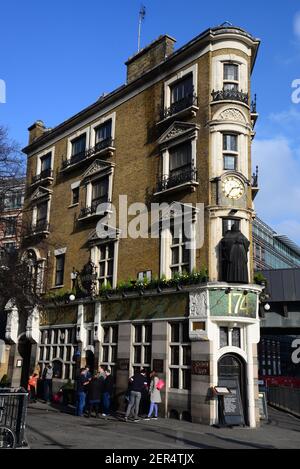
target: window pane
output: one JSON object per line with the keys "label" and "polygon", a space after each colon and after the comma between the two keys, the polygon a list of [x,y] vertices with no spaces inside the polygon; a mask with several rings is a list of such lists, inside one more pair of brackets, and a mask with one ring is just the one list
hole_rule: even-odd
{"label": "window pane", "polygon": [[147,343],[151,343],[152,339],[152,325],[146,325],[144,326],[145,328],[145,342]]}
{"label": "window pane", "polygon": [[184,322],[182,325],[182,342],[185,343],[189,342],[190,341],[189,336],[189,324],[188,322]]}
{"label": "window pane", "polygon": [[112,346],[111,349],[112,355],[111,360],[112,362],[116,362],[117,360],[117,346]]}
{"label": "window pane", "polygon": [[[184,264],[188,264],[189,267],[190,257],[190,251],[191,251],[190,249],[186,249],[185,246],[182,246],[182,261]],[[185,269],[186,271],[186,266]]]}
{"label": "window pane", "polygon": [[179,388],[179,370],[177,369],[171,369],[171,388]]}
{"label": "window pane", "polygon": [[64,347],[62,346],[63,347],[59,347],[59,355],[62,360],[64,357]]}
{"label": "window pane", "polygon": [[151,363],[151,345],[146,345],[148,346],[144,346],[144,363],[149,364]]}
{"label": "window pane", "polygon": [[51,152],[45,155],[41,158],[41,172],[42,172],[46,170],[51,169]]}
{"label": "window pane", "polygon": [[191,389],[191,371],[188,369],[183,369],[182,372],[182,385],[183,389]]}
{"label": "window pane", "polygon": [[42,361],[43,359],[44,348],[42,347],[40,347],[39,360]]}
{"label": "window pane", "polygon": [[232,227],[235,222],[238,226],[239,229],[240,225],[240,220],[234,219],[223,219],[222,224],[223,222],[223,235],[232,228]]}
{"label": "window pane", "polygon": [[112,326],[112,341],[113,343],[117,343],[118,341],[118,326]]}
{"label": "window pane", "polygon": [[135,342],[139,343],[142,342],[142,326],[140,325],[136,325],[135,328]]}
{"label": "window pane", "polygon": [[236,168],[236,160],[235,156],[227,155],[225,156],[224,157],[224,170],[235,170]]}
{"label": "window pane", "polygon": [[190,346],[185,346],[182,348],[183,352],[183,365],[188,366],[192,365],[191,364],[191,350]]}
{"label": "window pane", "polygon": [[233,328],[232,333],[232,346],[239,347],[240,347],[241,343],[240,342],[240,328]]}
{"label": "window pane", "polygon": [[171,99],[172,103],[179,101],[184,98],[193,94],[193,79],[192,74],[189,74],[181,80],[175,83],[175,84],[170,87],[171,89]]}
{"label": "window pane", "polygon": [[224,80],[227,80],[238,81],[238,65],[232,64],[224,64]]}
{"label": "window pane", "polygon": [[179,365],[179,346],[171,346],[171,365]]}
{"label": "window pane", "polygon": [[141,346],[134,346],[134,363],[141,363]]}
{"label": "window pane", "polygon": [[108,190],[108,177],[102,179],[98,181],[92,185],[92,201],[96,201],[95,200],[103,202],[107,200]]}
{"label": "window pane", "polygon": [[103,346],[102,349],[103,347],[103,352],[102,361],[105,363],[109,361],[109,346]]}
{"label": "window pane", "polygon": [[170,171],[177,170],[175,169],[186,167],[186,166],[191,164],[191,143],[189,142],[190,143],[185,143],[177,146],[169,150],[170,156]]}
{"label": "window pane", "polygon": [[233,83],[225,83],[224,86],[224,90],[227,91],[238,91],[238,85]]}
{"label": "window pane", "polygon": [[39,204],[37,207],[37,223],[47,219],[47,212],[48,202],[46,202]]}
{"label": "window pane", "polygon": [[86,147],[86,134],[84,134],[79,137],[75,139],[71,142],[72,144],[72,156],[77,155],[77,154],[82,152],[85,151]]}
{"label": "window pane", "polygon": [[71,361],[71,355],[72,347],[70,346],[68,347],[67,348],[66,357],[66,361]]}
{"label": "window pane", "polygon": [[79,186],[78,188],[72,189],[72,204],[77,204],[79,201]]}
{"label": "window pane", "polygon": [[226,327],[220,327],[220,348],[228,346],[228,328]]}
{"label": "window pane", "polygon": [[105,275],[105,262],[100,262],[99,265],[99,275],[100,277],[104,277]]}
{"label": "window pane", "polygon": [[109,243],[107,247],[108,247],[108,258],[113,258],[114,256],[114,243]]}
{"label": "window pane", "polygon": [[53,346],[52,349],[52,359],[57,357],[58,355],[58,351],[57,353],[58,348],[57,346]]}
{"label": "window pane", "polygon": [[176,247],[171,249],[172,253],[172,264],[178,264],[179,262],[179,247]]}
{"label": "window pane", "polygon": [[113,268],[114,262],[115,261],[111,260],[107,262],[107,275],[111,277],[113,276]]}
{"label": "window pane", "polygon": [[109,341],[109,327],[104,327],[103,330],[103,341],[104,343],[108,343]]}
{"label": "window pane", "polygon": [[179,342],[179,323],[173,323],[175,324],[171,324],[171,342]]}
{"label": "window pane", "polygon": [[65,364],[65,372],[64,379],[69,379],[70,373],[70,366],[69,364]]}
{"label": "window pane", "polygon": [[237,152],[237,135],[229,134],[223,134],[223,150],[228,151],[232,151]]}
{"label": "window pane", "polygon": [[[53,343],[56,344],[58,343],[58,337],[59,329],[54,329],[54,332]],[[49,336],[51,333],[50,331]]]}
{"label": "window pane", "polygon": [[47,361],[50,360],[50,347],[46,347],[46,359]]}
{"label": "window pane", "polygon": [[106,122],[95,129],[96,133],[96,143],[107,139],[111,137],[111,133],[112,123],[111,119],[107,121]]}

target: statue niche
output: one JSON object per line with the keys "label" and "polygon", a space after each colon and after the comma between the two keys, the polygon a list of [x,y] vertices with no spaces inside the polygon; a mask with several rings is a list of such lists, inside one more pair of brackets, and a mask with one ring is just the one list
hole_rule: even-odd
{"label": "statue niche", "polygon": [[221,242],[221,271],[222,280],[231,283],[242,283],[247,284],[249,283],[248,270],[248,252],[250,244],[249,240],[243,235],[239,229],[238,224],[234,223],[231,229],[226,232]]}

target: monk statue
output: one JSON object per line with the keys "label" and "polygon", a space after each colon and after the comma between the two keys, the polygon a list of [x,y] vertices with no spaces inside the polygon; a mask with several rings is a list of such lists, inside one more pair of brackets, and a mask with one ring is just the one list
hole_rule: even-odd
{"label": "monk statue", "polygon": [[222,264],[222,280],[231,283],[242,283],[246,284],[249,283],[248,272],[248,252],[250,243],[246,237],[240,231],[237,223],[234,223],[231,229],[226,232],[221,242]]}

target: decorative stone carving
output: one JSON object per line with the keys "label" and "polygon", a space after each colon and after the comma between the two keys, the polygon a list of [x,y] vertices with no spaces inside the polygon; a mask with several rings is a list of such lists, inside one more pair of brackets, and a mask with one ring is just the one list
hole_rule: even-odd
{"label": "decorative stone carving", "polygon": [[158,142],[160,144],[168,143],[167,142],[185,134],[189,134],[192,132],[196,132],[199,128],[199,126],[195,124],[191,124],[182,122],[174,122],[163,134],[160,138]]}
{"label": "decorative stone carving", "polygon": [[190,317],[193,318],[203,318],[203,319],[207,318],[207,293],[206,291],[203,291],[195,293],[190,293],[189,302],[189,309]]}
{"label": "decorative stone carving", "polygon": [[46,188],[40,186],[34,191],[30,198],[31,203],[32,202],[36,200],[38,200],[44,197],[49,197],[52,193],[53,191]]}
{"label": "decorative stone carving", "polygon": [[9,301],[5,307],[5,311],[7,312],[7,321],[6,325],[5,338],[8,342],[13,343],[17,343],[18,341],[19,316],[18,312],[18,308]]}
{"label": "decorative stone carving", "polygon": [[40,329],[39,331],[40,321],[40,314],[37,306],[35,306],[32,310],[28,317],[26,327],[26,335],[27,339],[34,343],[38,343],[39,341],[39,335]]}
{"label": "decorative stone carving", "polygon": [[97,159],[89,166],[85,172],[82,177],[82,180],[86,179],[102,171],[112,168],[112,163]]}
{"label": "decorative stone carving", "polygon": [[225,110],[221,113],[220,118],[223,120],[227,120],[240,122],[245,123],[246,121],[244,116],[240,110],[234,108],[230,108]]}

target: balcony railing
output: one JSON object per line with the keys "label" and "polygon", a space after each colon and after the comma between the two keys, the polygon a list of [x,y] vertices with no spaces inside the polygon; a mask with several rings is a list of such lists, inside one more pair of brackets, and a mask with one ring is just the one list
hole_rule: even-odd
{"label": "balcony railing", "polygon": [[244,93],[243,91],[235,90],[236,89],[228,90],[223,89],[218,91],[213,90],[211,94],[212,95],[212,99],[214,102],[219,101],[229,100],[232,101],[239,101],[244,103],[248,105],[249,103],[249,98],[248,93]]}
{"label": "balcony railing", "polygon": [[252,174],[251,183],[252,188],[258,188],[258,166],[256,166],[256,170],[255,173]]}
{"label": "balcony railing", "polygon": [[[97,209],[100,204],[106,204],[104,205],[108,206],[109,202],[106,195],[97,199],[93,200],[90,206],[81,208],[80,213],[78,219],[83,219],[91,216],[97,214]],[[98,214],[101,215],[101,213]]]}
{"label": "balcony railing", "polygon": [[164,108],[164,109],[161,114],[161,120],[165,119],[169,117],[193,106],[198,106],[198,99],[196,95],[194,94],[190,94],[192,95],[188,95],[182,99],[173,103],[170,107]]}
{"label": "balcony railing", "polygon": [[53,178],[53,170],[50,168],[43,170],[40,174],[33,176],[31,184],[34,184],[47,178]]}
{"label": "balcony railing", "polygon": [[34,224],[29,227],[28,228],[26,231],[26,236],[33,236],[37,234],[45,233],[49,232],[49,227],[50,229],[49,223],[46,221],[48,220],[39,220]]}
{"label": "balcony railing", "polygon": [[114,141],[111,137],[96,143],[94,147],[89,148],[89,149],[76,154],[72,156],[68,159],[63,160],[62,163],[62,168],[60,169],[64,170],[69,167],[73,165],[77,164],[97,154],[102,151],[115,148],[114,147]]}
{"label": "balcony railing", "polygon": [[160,179],[159,180],[157,186],[157,192],[161,192],[190,182],[196,182],[197,178],[197,170],[194,168],[189,168],[183,170],[175,175],[165,176]]}

